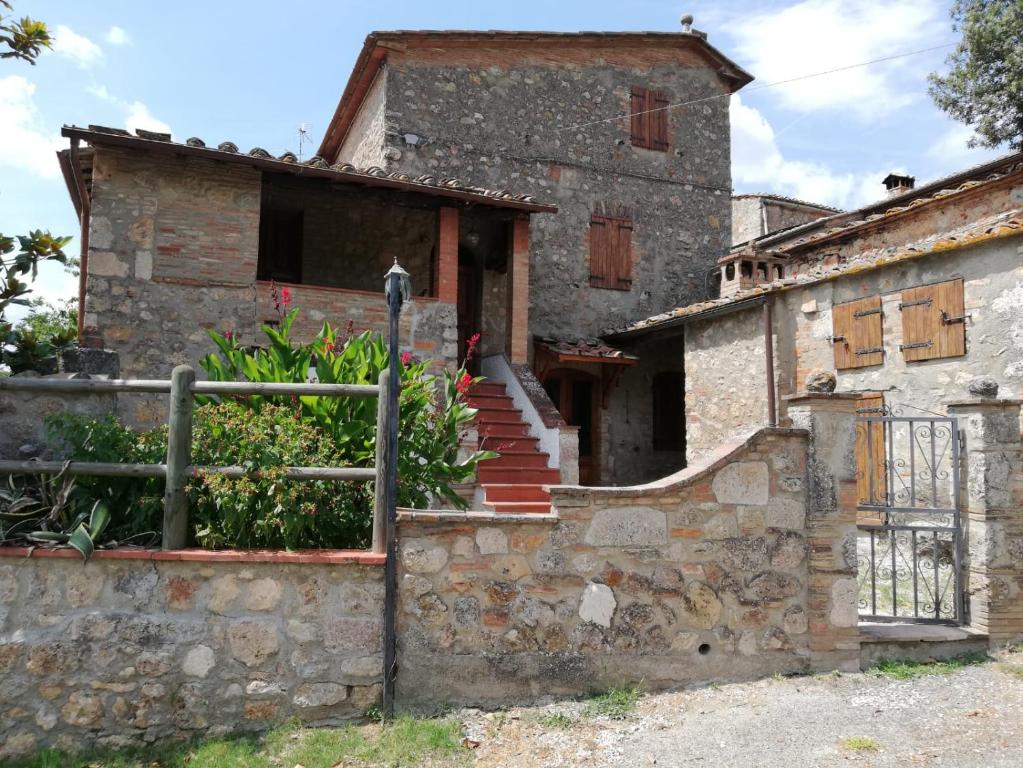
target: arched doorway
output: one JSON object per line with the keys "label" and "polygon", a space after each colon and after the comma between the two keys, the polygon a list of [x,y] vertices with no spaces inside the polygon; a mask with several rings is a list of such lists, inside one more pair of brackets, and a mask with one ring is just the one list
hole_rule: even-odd
{"label": "arched doorway", "polygon": [[579,481],[581,485],[597,485],[600,481],[600,425],[601,381],[597,376],[578,369],[560,368],[545,373],[543,385],[548,395],[568,424],[579,427],[578,439],[579,449]]}

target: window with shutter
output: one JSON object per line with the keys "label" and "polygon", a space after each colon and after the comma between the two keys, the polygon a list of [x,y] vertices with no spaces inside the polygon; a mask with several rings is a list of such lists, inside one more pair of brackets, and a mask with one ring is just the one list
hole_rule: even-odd
{"label": "window with shutter", "polygon": [[631,144],[636,147],[664,151],[669,147],[668,131],[668,109],[669,101],[667,95],[662,92],[654,91],[638,86],[632,86],[630,105],[631,121]]}
{"label": "window with shutter", "polygon": [[631,243],[632,223],[630,219],[594,214],[590,220],[590,283],[592,287],[620,290],[631,290]]}
{"label": "window with shutter", "polygon": [[963,279],[950,281],[904,290],[899,307],[902,315],[903,340],[900,347],[906,362],[961,356],[966,354],[964,290]]}
{"label": "window with shutter", "polygon": [[652,385],[652,446],[654,450],[675,451],[682,451],[684,447],[683,377],[680,371],[665,371],[654,375]]}
{"label": "window with shutter", "polygon": [[837,305],[832,308],[834,361],[837,370],[856,368],[882,364],[884,359],[881,302],[880,295]]}

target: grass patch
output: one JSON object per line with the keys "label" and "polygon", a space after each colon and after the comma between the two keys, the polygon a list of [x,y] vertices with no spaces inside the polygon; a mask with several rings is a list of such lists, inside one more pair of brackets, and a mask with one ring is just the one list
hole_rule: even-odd
{"label": "grass patch", "polygon": [[984,653],[968,653],[944,661],[928,662],[920,662],[908,660],[881,659],[870,671],[877,676],[900,680],[907,680],[927,676],[949,674],[966,667],[989,662],[990,658]]}
{"label": "grass patch", "polygon": [[455,768],[469,764],[469,756],[461,745],[461,727],[456,720],[423,720],[401,716],[388,725],[352,725],[338,728],[306,729],[288,725],[272,732],[262,742],[250,739],[230,739],[210,741],[195,745],[168,746],[164,748],[75,756],[56,751],[41,752],[29,759],[0,764],[4,768],[276,768],[300,764],[308,768],[332,768],[340,763],[350,768],[378,766],[389,768],[411,768],[427,763],[436,767]]}
{"label": "grass patch", "polygon": [[635,708],[640,696],[639,688],[631,687],[614,687],[602,693],[592,696],[586,704],[583,710],[583,715],[587,717],[606,717],[613,720],[625,719]]}
{"label": "grass patch", "polygon": [[1017,678],[1023,680],[1023,665],[1007,663],[1000,663],[996,665],[998,670],[1004,673]]}
{"label": "grass patch", "polygon": [[540,725],[546,728],[559,729],[568,729],[574,726],[576,721],[566,714],[560,713],[551,713],[540,716],[537,721]]}
{"label": "grass patch", "polygon": [[849,751],[868,752],[874,752],[880,750],[880,744],[875,740],[868,737],[857,736],[846,738],[840,742],[841,747]]}

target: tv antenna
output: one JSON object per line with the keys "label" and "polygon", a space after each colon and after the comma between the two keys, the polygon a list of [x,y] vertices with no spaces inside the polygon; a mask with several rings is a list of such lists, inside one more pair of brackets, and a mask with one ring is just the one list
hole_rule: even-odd
{"label": "tv antenna", "polygon": [[306,142],[311,142],[312,140],[309,134],[310,124],[302,122],[298,127],[299,140],[298,155],[299,161],[303,161],[303,156],[304,146]]}

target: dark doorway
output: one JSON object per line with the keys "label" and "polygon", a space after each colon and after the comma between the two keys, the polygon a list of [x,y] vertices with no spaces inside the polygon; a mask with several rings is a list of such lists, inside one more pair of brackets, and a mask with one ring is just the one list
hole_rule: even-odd
{"label": "dark doorway", "polygon": [[581,485],[597,485],[600,481],[600,452],[599,448],[600,428],[600,383],[596,376],[574,369],[559,369],[550,373],[544,383],[545,390],[568,424],[579,427],[578,437],[579,451],[579,480]]}
{"label": "dark doorway", "polygon": [[[465,258],[466,254],[461,254],[458,272],[457,307],[458,357],[459,366],[465,362],[469,338],[481,330],[481,292],[480,271],[472,259],[472,254],[468,254],[469,258]],[[469,372],[476,376],[479,372],[480,355],[476,354],[469,364]]]}

